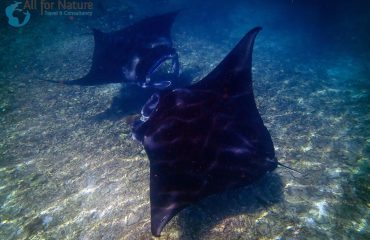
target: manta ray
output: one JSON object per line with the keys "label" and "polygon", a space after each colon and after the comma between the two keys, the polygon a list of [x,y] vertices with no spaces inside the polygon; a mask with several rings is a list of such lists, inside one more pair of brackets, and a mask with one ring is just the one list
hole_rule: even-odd
{"label": "manta ray", "polygon": [[151,213],[151,231],[154,236],[159,236],[165,225],[181,210],[205,197],[230,189],[249,185],[276,168],[279,163],[276,158],[273,143],[269,132],[265,126],[256,106],[253,92],[251,67],[252,61],[252,53],[255,37],[262,28],[256,27],[247,33],[229,54],[223,59],[219,65],[204,78],[198,82],[187,87],[168,90],[152,95],[142,109],[140,119],[133,125],[133,136],[142,143],[150,161],[150,191]]}
{"label": "manta ray", "polygon": [[67,85],[93,86],[97,85],[113,83],[127,83],[136,85],[145,88],[163,89],[169,87],[179,74],[179,63],[177,51],[173,46],[172,40],[170,34],[175,17],[178,15],[179,11],[172,12],[147,18],[127,27],[117,31],[106,33],[93,28],[94,41],[95,43],[91,68],[87,75],[79,79],[68,81],[57,81]]}

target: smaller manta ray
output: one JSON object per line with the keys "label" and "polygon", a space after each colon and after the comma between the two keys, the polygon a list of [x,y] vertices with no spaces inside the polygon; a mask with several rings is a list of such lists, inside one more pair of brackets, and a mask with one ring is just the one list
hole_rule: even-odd
{"label": "smaller manta ray", "polygon": [[255,103],[252,85],[251,62],[254,40],[261,28],[257,27],[248,32],[244,37],[216,68],[203,79],[192,86],[171,90],[167,90],[159,94],[154,94],[143,107],[141,119],[133,125],[133,136],[143,144],[150,161],[151,230],[153,235],[159,236],[165,225],[180,211],[195,202],[210,195],[234,188],[249,185],[276,168],[278,164],[275,154],[273,143],[270,135],[262,120]]}
{"label": "smaller manta ray", "polygon": [[128,83],[137,85],[143,88],[151,87],[157,89],[163,89],[169,87],[174,79],[177,79],[179,74],[179,64],[178,55],[172,44],[170,33],[174,20],[178,13],[178,11],[147,18],[118,31],[108,33],[104,33],[96,29],[93,30],[95,45],[92,60],[92,65],[88,74],[82,78],[70,81],[56,81],[68,85],[92,86],[113,83]]}

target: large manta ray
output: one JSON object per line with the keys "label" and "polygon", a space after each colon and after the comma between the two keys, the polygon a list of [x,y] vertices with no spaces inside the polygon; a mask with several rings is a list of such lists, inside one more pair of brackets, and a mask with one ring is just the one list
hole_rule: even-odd
{"label": "large manta ray", "polygon": [[261,28],[257,27],[248,32],[236,46],[215,69],[200,81],[190,87],[164,91],[159,94],[154,94],[143,107],[140,121],[135,123],[133,129],[134,137],[142,142],[150,161],[151,230],[153,235],[159,236],[163,228],[172,217],[189,205],[209,195],[221,192],[229,189],[248,185],[260,178],[267,172],[273,171],[278,165],[271,137],[261,118],[255,103],[252,85],[251,63],[254,40]]}
{"label": "large manta ray", "polygon": [[[91,68],[88,74],[82,78],[70,81],[63,81],[64,84],[71,85],[76,85],[89,86],[112,83],[131,83],[144,88],[151,87],[161,89],[168,87],[172,84],[172,80],[178,77],[179,71],[179,66],[178,55],[172,44],[170,33],[173,22],[179,11],[175,11],[161,15],[147,18],[136,23],[130,26],[115,32],[105,33],[95,29],[93,31],[95,44]],[[156,77],[153,76],[165,63],[170,66],[163,67],[167,73]]]}

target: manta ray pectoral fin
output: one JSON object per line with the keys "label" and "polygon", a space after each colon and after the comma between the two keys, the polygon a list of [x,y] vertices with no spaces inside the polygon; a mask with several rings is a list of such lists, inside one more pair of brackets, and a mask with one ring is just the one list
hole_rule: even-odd
{"label": "manta ray pectoral fin", "polygon": [[229,95],[236,95],[246,91],[253,92],[252,85],[252,74],[251,70],[252,62],[252,55],[254,42],[257,35],[262,29],[261,27],[255,27],[246,34],[233,49],[221,62],[217,67],[202,80],[195,84],[193,88],[204,89],[217,89],[221,91],[227,90]]}

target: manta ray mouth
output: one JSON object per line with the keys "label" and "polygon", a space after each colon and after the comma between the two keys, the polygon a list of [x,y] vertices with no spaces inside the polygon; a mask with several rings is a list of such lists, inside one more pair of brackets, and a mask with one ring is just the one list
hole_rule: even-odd
{"label": "manta ray mouth", "polygon": [[159,89],[164,89],[172,85],[172,81],[179,77],[179,64],[178,53],[173,53],[175,54],[170,54],[163,56],[156,61],[151,67],[148,71],[145,78],[145,82],[140,86],[145,88],[150,86]]}

